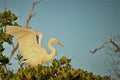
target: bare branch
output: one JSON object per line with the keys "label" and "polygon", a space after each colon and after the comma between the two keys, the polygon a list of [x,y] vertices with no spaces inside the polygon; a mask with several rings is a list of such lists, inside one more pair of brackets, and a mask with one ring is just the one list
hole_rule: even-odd
{"label": "bare branch", "polygon": [[117,51],[115,52],[120,51],[120,47],[112,40],[112,37],[110,40],[103,43],[100,47],[95,49],[94,51],[90,51],[90,53],[95,53],[97,51],[102,49],[103,47],[104,49],[104,46],[110,43],[117,48],[116,49],[115,51]]}
{"label": "bare branch", "polygon": [[112,39],[111,37],[110,42],[110,43],[116,47],[116,51],[115,49],[116,53],[118,51],[120,51],[120,48]]}
{"label": "bare branch", "polygon": [[[105,62],[108,67],[108,69],[111,73],[111,75],[115,75],[111,78],[113,79],[114,77],[114,80],[116,80],[120,78],[120,71],[119,64],[120,66],[120,62],[119,58],[120,60],[120,55],[116,53],[119,53],[120,51],[120,47],[118,43],[117,45],[117,40],[119,43],[120,39],[120,36],[116,37],[117,36],[113,37],[113,40],[112,38],[108,41],[104,42],[100,47],[95,49],[94,51],[90,51],[91,53],[95,53],[96,51],[100,50],[106,46],[104,45],[111,44],[112,46],[113,47],[109,46],[108,47],[110,51],[111,52],[108,52],[111,57],[105,60],[107,61]],[[113,41],[114,38],[115,41]]]}
{"label": "bare branch", "polygon": [[95,49],[95,50],[89,52],[92,53],[93,53],[93,54],[97,51],[103,48],[105,48],[103,47],[109,43],[111,42],[107,41],[103,43],[100,47]]}
{"label": "bare branch", "polygon": [[34,9],[35,5],[41,2],[41,0],[35,2],[33,2],[32,6],[28,19],[26,21],[26,28],[30,28],[28,27],[29,25],[29,23],[32,17],[36,15],[36,13],[33,14]]}
{"label": "bare branch", "polygon": [[16,47],[13,46],[13,49],[9,57],[9,61],[10,61],[13,55],[18,48],[19,44],[17,43]]}

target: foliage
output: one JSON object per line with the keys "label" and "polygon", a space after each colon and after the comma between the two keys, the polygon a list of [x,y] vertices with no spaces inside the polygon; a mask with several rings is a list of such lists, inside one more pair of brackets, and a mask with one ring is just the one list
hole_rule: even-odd
{"label": "foliage", "polygon": [[[28,66],[24,66],[20,64],[20,67],[16,73],[15,73],[12,71],[7,69],[6,65],[9,64],[9,60],[8,57],[5,56],[3,52],[6,49],[3,47],[3,43],[6,42],[11,45],[12,44],[13,44],[12,40],[12,36],[11,36],[7,34],[5,34],[5,31],[6,25],[19,25],[15,22],[17,19],[17,18],[15,14],[14,14],[9,10],[7,11],[1,12],[0,15],[0,64],[1,62],[0,69],[0,78],[2,78],[2,80],[26,80],[24,79],[29,80],[110,80],[110,77],[108,76],[103,76],[103,77],[99,75],[94,75],[93,73],[85,71],[81,69],[76,69],[72,68],[71,64],[70,66],[71,59],[67,59],[66,57],[62,57],[60,60],[54,59],[53,58],[52,64],[48,66],[44,66],[38,65],[34,67]],[[16,61],[17,59],[19,63],[23,60],[22,56],[18,55],[17,56]]]}
{"label": "foliage", "polygon": [[8,11],[0,12],[0,61],[1,65],[3,65],[7,70],[6,65],[7,63],[8,65],[9,61],[8,57],[6,57],[3,53],[3,52],[5,48],[3,47],[3,43],[6,42],[9,44],[12,44],[12,36],[11,36],[7,34],[5,34],[5,29],[6,25],[19,25],[15,22],[13,21],[17,20],[17,16],[16,18],[15,14],[13,14],[10,10],[6,10]]}
{"label": "foliage", "polygon": [[66,57],[62,57],[60,60],[54,59],[53,58],[52,65],[48,66],[43,66],[39,65],[34,67],[28,66],[24,67],[24,68],[22,67],[18,69],[17,73],[14,73],[11,71],[4,72],[4,70],[1,66],[0,68],[0,71],[2,79],[5,80],[110,80],[110,77],[106,76],[103,77],[99,75],[93,75],[93,73],[85,71],[81,69],[75,69],[71,67],[70,63],[71,59],[67,59]]}

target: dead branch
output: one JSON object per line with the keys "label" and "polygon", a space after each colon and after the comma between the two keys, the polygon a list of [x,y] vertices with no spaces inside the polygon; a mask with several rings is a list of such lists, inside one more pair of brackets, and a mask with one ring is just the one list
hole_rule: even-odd
{"label": "dead branch", "polygon": [[103,47],[111,42],[107,41],[103,43],[100,47],[95,49],[96,50],[90,51],[90,53],[94,53],[93,54],[97,51],[103,48],[105,48]]}
{"label": "dead branch", "polygon": [[104,46],[110,43],[117,48],[116,49],[115,51],[117,51],[115,52],[120,51],[120,47],[112,40],[112,37],[110,40],[103,43],[100,47],[95,49],[95,50],[89,52],[94,54],[96,51],[103,49],[101,48],[104,48]]}
{"label": "dead branch", "polygon": [[36,15],[38,13],[35,13],[33,14],[34,9],[35,5],[41,2],[41,0],[35,2],[33,2],[32,6],[28,19],[26,21],[26,28],[30,28],[28,26],[30,21],[32,17]]}
{"label": "dead branch", "polygon": [[110,42],[110,43],[116,47],[116,51],[115,49],[116,53],[118,51],[120,51],[120,48],[112,39],[111,37]]}
{"label": "dead branch", "polygon": [[18,48],[19,44],[17,43],[16,47],[13,46],[13,49],[9,57],[9,61],[10,61],[13,55],[16,51]]}

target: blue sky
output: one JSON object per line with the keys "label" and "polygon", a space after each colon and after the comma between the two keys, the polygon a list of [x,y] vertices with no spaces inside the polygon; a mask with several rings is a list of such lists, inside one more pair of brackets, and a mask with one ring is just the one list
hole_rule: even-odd
{"label": "blue sky", "polygon": [[[65,56],[72,59],[71,65],[75,68],[80,68],[93,73],[103,75],[108,75],[109,73],[104,62],[104,60],[108,57],[105,53],[105,49],[99,51],[95,54],[92,54],[88,51],[95,49],[95,48],[100,46],[104,41],[109,40],[112,36],[113,35],[120,34],[120,1],[118,0],[45,0],[41,3],[36,5],[34,12],[37,12],[37,15],[34,16],[30,22],[29,26],[34,30],[40,31],[43,32],[43,45],[46,49],[47,47],[47,42],[49,38],[53,37],[57,38],[60,42],[64,44],[64,47],[62,47],[54,45],[55,46],[57,50],[57,54],[56,58],[61,58],[59,57]],[[17,22],[23,26],[25,26],[25,22],[28,16],[32,3],[35,0],[0,0],[0,12],[4,10],[4,4],[6,4],[7,9],[13,10],[12,11],[18,16],[22,16],[18,18]],[[4,52],[8,55],[11,50],[10,45],[9,47],[6,43],[4,47],[8,49]],[[15,61],[14,56],[11,62],[16,62]],[[12,65],[18,67],[15,63]]]}

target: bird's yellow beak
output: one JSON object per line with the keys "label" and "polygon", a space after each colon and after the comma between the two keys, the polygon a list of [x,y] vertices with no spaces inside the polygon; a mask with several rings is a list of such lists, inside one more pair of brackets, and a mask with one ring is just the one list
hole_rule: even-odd
{"label": "bird's yellow beak", "polygon": [[57,43],[58,45],[63,46],[64,46],[62,43],[58,42]]}

